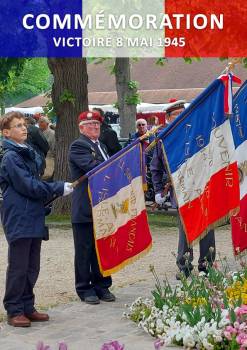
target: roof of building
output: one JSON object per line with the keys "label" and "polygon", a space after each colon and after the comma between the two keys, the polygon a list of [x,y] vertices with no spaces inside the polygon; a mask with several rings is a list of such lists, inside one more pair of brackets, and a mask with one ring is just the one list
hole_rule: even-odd
{"label": "roof of building", "polygon": [[[144,58],[135,63],[131,63],[131,74],[132,80],[138,81],[139,85],[139,91],[143,102],[152,103],[166,103],[170,98],[183,99],[190,101],[195,97],[218,76],[222,73],[227,63],[223,62],[216,58],[212,58],[204,59],[200,62],[194,62],[191,64],[186,64],[182,58],[173,59],[169,59],[165,66],[161,67],[156,65],[154,58]],[[109,67],[113,64],[113,60],[107,60],[101,64],[89,64],[88,69],[89,85],[88,83],[89,97],[89,104],[111,104],[117,101],[115,85],[115,76],[111,75]],[[44,106],[49,99],[43,95],[39,95],[23,102],[18,104],[17,107],[25,107]],[[244,81],[246,76],[247,71],[239,64],[233,72]]]}

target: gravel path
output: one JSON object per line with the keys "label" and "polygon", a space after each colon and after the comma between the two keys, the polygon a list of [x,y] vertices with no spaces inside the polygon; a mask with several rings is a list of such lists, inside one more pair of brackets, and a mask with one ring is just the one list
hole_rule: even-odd
{"label": "gravel path", "polygon": [[[78,300],[74,287],[73,256],[73,241],[70,226],[64,227],[58,228],[50,228],[50,240],[43,243],[42,250],[41,270],[39,278],[35,288],[36,302],[37,307],[42,309]],[[149,270],[149,265],[154,264],[156,270],[162,281],[166,275],[171,282],[176,274],[175,256],[171,253],[176,251],[178,237],[176,228],[164,228],[152,227],[153,241],[153,249],[144,257],[113,276],[113,290],[117,295],[117,290],[137,283],[143,283],[151,288],[154,283],[153,277]],[[227,226],[216,231],[217,251],[228,258],[229,263],[232,267],[236,267],[232,252],[232,248],[230,236],[230,228]],[[0,299],[2,300],[4,292],[6,263],[7,259],[7,245],[4,236],[0,230]],[[3,307],[1,302],[0,307],[0,319],[5,315]],[[195,249],[195,264],[198,258],[198,244]]]}

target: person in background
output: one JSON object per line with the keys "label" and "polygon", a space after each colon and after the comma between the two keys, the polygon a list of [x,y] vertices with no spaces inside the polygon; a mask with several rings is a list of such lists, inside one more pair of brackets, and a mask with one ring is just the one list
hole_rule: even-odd
{"label": "person in background", "polygon": [[110,125],[107,124],[104,117],[104,113],[102,109],[98,108],[94,108],[93,111],[95,111],[99,113],[101,115],[102,119],[101,127],[100,131],[100,135],[99,139],[107,148],[107,149],[109,156],[111,156],[118,152],[120,149],[121,151],[121,146],[118,140],[117,133],[112,129]]}
{"label": "person in background", "polygon": [[45,137],[39,128],[35,126],[35,120],[31,117],[26,117],[25,120],[26,120],[27,128],[27,138],[26,143],[28,143],[40,156],[42,161],[41,170],[40,168],[41,174],[42,175],[43,175],[45,170],[46,164],[45,158],[49,150],[49,145]]}
{"label": "person in background", "polygon": [[41,116],[38,121],[38,125],[40,130],[41,130],[47,141],[49,145],[49,152],[50,152],[54,153],[55,149],[55,134],[54,130],[50,129],[50,121],[48,117],[46,116]]}
{"label": "person in background", "polygon": [[[148,132],[148,128],[147,121],[144,119],[141,118],[136,120],[136,127],[137,131],[132,135],[129,143],[134,141],[138,138],[142,136],[146,133]],[[145,150],[148,146],[154,139],[154,136],[152,135],[142,140],[143,147],[144,152]],[[146,163],[147,165],[151,162],[148,161],[149,156],[147,154],[146,157]]]}
{"label": "person in background", "polygon": [[38,278],[40,267],[40,255],[42,239],[47,238],[47,230],[45,226],[45,216],[46,212],[45,203],[50,201],[55,197],[69,194],[73,191],[72,184],[60,181],[49,183],[40,180],[40,167],[42,163],[40,157],[30,146],[25,143],[27,138],[27,126],[23,114],[16,112],[10,112],[1,117],[0,126],[3,136],[3,146],[4,152],[1,163],[0,172],[0,186],[3,197],[3,201],[1,209],[1,220],[6,238],[8,243],[8,266],[6,276],[6,288],[3,302],[8,318],[8,322],[11,326],[18,327],[29,327],[31,322],[44,321],[50,320],[48,314],[38,312],[34,305],[35,298],[33,291],[36,282]]}
{"label": "person in background", "polygon": [[[155,192],[155,200],[157,204],[162,205],[165,201],[167,192],[170,191],[170,198],[173,208],[178,208],[171,184],[162,148],[162,141],[160,140],[157,144],[154,150],[153,157],[151,161],[150,168],[152,175],[152,179]],[[193,268],[192,262],[193,260],[193,249],[188,246],[186,235],[180,218],[178,214],[179,236],[178,249],[176,262],[180,272],[176,274],[176,278],[180,281],[182,273],[187,278],[190,274]],[[210,230],[206,236],[199,242],[200,250],[200,254],[198,262],[198,270],[207,273],[207,267],[213,263],[215,259],[215,239],[214,230]],[[184,109],[184,101],[173,101],[167,110],[167,115],[166,119],[168,124],[172,123],[180,113],[182,113]],[[164,187],[164,177],[166,179],[166,183]]]}
{"label": "person in background", "polygon": [[[95,246],[93,228],[92,209],[88,193],[88,181],[84,179],[75,189],[72,196],[72,212],[71,216],[74,242],[75,254],[74,265],[75,263],[75,287],[79,298],[89,304],[99,304],[101,300],[108,302],[115,301],[115,296],[108,290],[112,284],[111,276],[103,277],[99,268]],[[80,137],[71,144],[69,151],[69,165],[71,174],[73,181],[77,180],[95,167],[109,158],[107,152],[106,146],[99,141],[100,131],[100,127],[103,120],[101,115],[96,111],[85,111],[80,114],[78,118]]]}
{"label": "person in background", "polygon": [[147,125],[147,121],[144,119],[141,118],[136,120],[136,128],[137,130],[132,137],[132,139],[136,139],[141,136],[145,134],[147,131],[148,130]]}
{"label": "person in background", "polygon": [[41,117],[41,113],[36,113],[30,116],[32,116],[32,117],[35,121],[35,125],[38,126],[38,122],[40,117]]}
{"label": "person in background", "polygon": [[50,122],[49,118],[45,116],[41,116],[38,121],[39,128],[45,137],[49,145],[49,150],[46,157],[46,167],[44,172],[43,179],[48,181],[52,180],[54,172],[55,152],[55,131],[50,128]]}

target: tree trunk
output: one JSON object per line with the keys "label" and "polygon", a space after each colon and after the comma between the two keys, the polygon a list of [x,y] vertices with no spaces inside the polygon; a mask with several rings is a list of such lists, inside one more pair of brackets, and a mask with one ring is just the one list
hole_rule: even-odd
{"label": "tree trunk", "polygon": [[136,89],[131,89],[128,84],[130,81],[130,62],[129,58],[116,58],[115,65],[116,87],[118,99],[118,106],[120,121],[121,130],[120,133],[121,137],[128,137],[130,133],[135,131],[136,109],[136,104],[128,104],[128,98],[136,93]]}
{"label": "tree trunk", "polygon": [[5,106],[4,99],[0,99],[0,115],[4,115],[5,113]]}
{"label": "tree trunk", "polygon": [[[76,58],[48,58],[48,66],[54,78],[54,82],[52,88],[52,99],[55,112],[57,117],[56,132],[56,146],[55,165],[54,180],[64,180],[68,181],[70,179],[68,165],[68,150],[71,143],[79,134],[77,119],[80,112],[88,109],[88,92],[87,87],[88,81],[86,59]],[[54,202],[53,212],[56,214],[65,214],[69,212],[71,202],[70,197],[62,197]]]}

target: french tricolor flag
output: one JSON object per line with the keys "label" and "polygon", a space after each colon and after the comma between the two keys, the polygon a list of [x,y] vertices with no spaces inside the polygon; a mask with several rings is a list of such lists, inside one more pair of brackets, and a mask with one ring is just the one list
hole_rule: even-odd
{"label": "french tricolor flag", "polygon": [[224,218],[230,216],[235,209],[239,207],[239,186],[237,162],[235,156],[235,148],[229,119],[225,114],[224,107],[225,85],[222,79],[217,79],[182,112],[175,121],[159,135],[163,142],[165,154],[177,200],[179,212],[182,220],[187,237],[188,242],[191,243],[206,234],[209,229],[213,227]]}
{"label": "french tricolor flag", "polygon": [[231,121],[232,132],[236,149],[236,157],[238,164],[239,177],[240,187],[240,210],[236,215],[231,218],[232,232],[232,237],[234,252],[235,256],[240,255],[247,249],[247,119],[247,80],[238,91],[235,95],[233,101],[233,115]]}
{"label": "french tricolor flag", "polygon": [[149,228],[143,190],[143,164],[142,147],[139,140],[125,148],[87,174],[89,191],[92,207],[94,230],[96,248],[100,269],[103,275],[107,276],[121,269],[141,256],[151,248],[152,244],[152,240]]}

